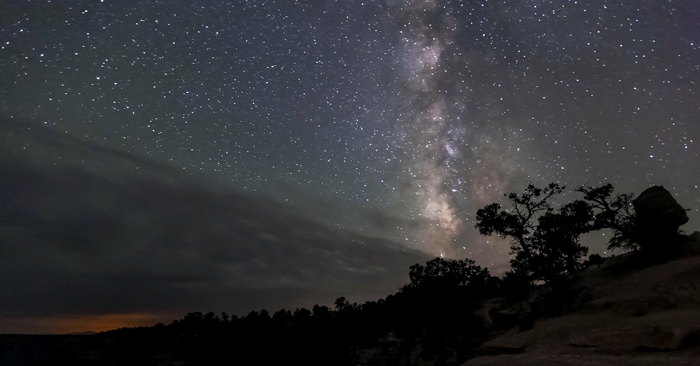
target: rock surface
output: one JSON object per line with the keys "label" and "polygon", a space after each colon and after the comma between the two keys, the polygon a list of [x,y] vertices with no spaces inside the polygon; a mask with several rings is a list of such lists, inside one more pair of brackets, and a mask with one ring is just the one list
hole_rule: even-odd
{"label": "rock surface", "polygon": [[609,305],[613,312],[621,315],[632,316],[642,316],[654,311],[670,309],[677,307],[677,302],[674,296],[662,294],[654,296],[647,296],[635,297],[627,299],[623,299],[609,303]]}
{"label": "rock surface", "polygon": [[688,222],[689,219],[685,210],[677,202],[670,193],[662,186],[655,186],[649,188],[644,191],[632,202],[636,213],[638,222],[643,225],[647,225],[669,227],[678,227]]}
{"label": "rock surface", "polygon": [[612,272],[603,266],[594,266],[585,272],[581,280],[583,285],[593,290],[592,299],[566,315],[536,320],[533,329],[519,332],[516,328],[482,345],[482,356],[467,361],[463,366],[494,366],[498,365],[533,366],[566,365],[574,366],[593,365],[700,365],[700,341],[697,336],[700,331],[700,255],[659,264],[627,273]]}
{"label": "rock surface", "polygon": [[526,338],[503,336],[483,343],[481,347],[483,354],[488,355],[513,354],[521,353],[525,352],[525,348],[530,341]]}
{"label": "rock surface", "polygon": [[571,345],[581,347],[598,347],[619,350],[632,350],[639,349],[644,342],[646,334],[650,332],[646,329],[624,330],[617,330],[613,331],[602,329],[584,332],[572,332],[569,337]]}
{"label": "rock surface", "polygon": [[[559,352],[548,350],[512,355],[504,355],[489,357],[480,357],[469,361],[462,365],[473,366],[660,366],[695,366],[700,365],[697,354],[669,355],[664,353],[660,354],[639,353],[632,355],[597,354],[559,350]],[[578,349],[582,351],[586,349]]]}
{"label": "rock surface", "polygon": [[632,201],[636,213],[635,228],[637,241],[643,250],[651,250],[654,256],[676,256],[684,239],[678,233],[678,228],[689,221],[686,211],[663,186],[654,186],[642,192],[640,196]]}
{"label": "rock surface", "polygon": [[673,328],[664,328],[655,326],[645,333],[643,339],[641,346],[646,349],[664,351],[677,350],[690,343],[693,342],[698,333],[698,329],[684,328],[679,327]]}
{"label": "rock surface", "polygon": [[667,351],[676,350],[691,342],[699,330],[695,329],[678,327],[670,328],[655,326],[648,328],[643,328],[628,330],[622,330],[612,331],[601,329],[585,332],[574,332],[570,334],[570,341],[571,345],[581,347],[597,347],[605,349],[621,351],[622,350],[639,350],[644,349],[648,350]]}

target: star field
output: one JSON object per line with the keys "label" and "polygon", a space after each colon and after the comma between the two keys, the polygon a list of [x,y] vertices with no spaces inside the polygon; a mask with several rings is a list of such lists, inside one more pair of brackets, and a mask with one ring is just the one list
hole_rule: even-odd
{"label": "star field", "polygon": [[[698,228],[700,201],[700,97],[700,9],[690,0],[594,1],[443,1],[433,0],[127,1],[99,0],[63,2],[11,0],[0,24],[0,113],[10,118],[29,118],[62,133],[152,159],[234,189],[262,195],[300,207],[310,207],[319,199],[340,207],[337,216],[317,218],[329,225],[390,239],[434,255],[474,258],[488,266],[507,263],[509,245],[478,236],[472,219],[477,209],[529,184],[559,182],[573,188],[582,184],[612,183],[619,192],[639,192],[651,185],[665,185],[682,205],[691,209],[689,231]],[[400,220],[425,222],[419,228],[398,224],[388,230],[375,230],[346,207],[375,211]],[[597,249],[603,248],[604,238],[593,239]]]}

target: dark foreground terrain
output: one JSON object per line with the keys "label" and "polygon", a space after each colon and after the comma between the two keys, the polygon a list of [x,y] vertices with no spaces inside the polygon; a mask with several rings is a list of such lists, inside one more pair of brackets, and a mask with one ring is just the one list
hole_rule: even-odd
{"label": "dark foreground terrain", "polygon": [[[410,332],[410,326],[382,336],[383,328],[367,322],[367,314],[360,316],[359,305],[339,302],[335,310],[315,306],[313,310],[279,311],[271,317],[265,312],[253,313],[241,318],[194,313],[172,324],[145,328],[123,329],[93,335],[77,336],[0,335],[0,357],[5,365],[210,365],[214,364],[395,365],[700,365],[700,256],[692,255],[659,264],[635,267],[629,255],[605,259],[590,266],[571,283],[569,301],[555,308],[547,299],[552,295],[544,288],[534,289],[525,300],[515,302],[496,297],[485,301],[473,318],[461,319],[473,322],[455,333],[457,339],[445,334],[450,328],[433,329],[427,326],[420,336]],[[386,317],[381,308],[396,300],[391,296],[374,304],[377,317]],[[372,312],[372,302],[361,306]],[[467,348],[453,346],[462,342]],[[443,338],[430,337],[431,332]]]}
{"label": "dark foreground terrain", "polygon": [[86,335],[14,335],[4,334],[0,336],[0,365],[30,365],[52,359],[56,354],[76,347],[84,344],[92,336]]}

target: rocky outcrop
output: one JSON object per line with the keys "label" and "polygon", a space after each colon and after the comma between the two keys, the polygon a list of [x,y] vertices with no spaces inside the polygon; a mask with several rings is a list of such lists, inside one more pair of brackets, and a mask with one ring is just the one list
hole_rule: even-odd
{"label": "rocky outcrop", "polygon": [[659,226],[678,227],[688,222],[689,219],[685,209],[678,204],[669,191],[662,186],[656,186],[648,188],[632,201],[638,221],[641,224],[647,224],[655,226]]}
{"label": "rocky outcrop", "polygon": [[669,191],[662,186],[655,186],[647,189],[640,194],[641,195],[632,201],[635,210],[636,218],[635,225],[637,233],[637,238],[642,249],[657,248],[665,247],[664,243],[669,241],[678,243],[678,228],[689,220],[685,209],[677,203]]}
{"label": "rocky outcrop", "polygon": [[700,365],[700,293],[700,256],[691,256],[627,272],[612,272],[601,266],[593,266],[582,275],[581,283],[591,287],[592,300],[576,307],[560,316],[538,317],[532,329],[521,332],[515,324],[505,335],[494,330],[492,339],[482,344],[481,352],[478,356],[467,361],[464,366],[494,366],[498,365],[527,366],[566,365],[570,366],[615,365],[641,366],[674,365]]}

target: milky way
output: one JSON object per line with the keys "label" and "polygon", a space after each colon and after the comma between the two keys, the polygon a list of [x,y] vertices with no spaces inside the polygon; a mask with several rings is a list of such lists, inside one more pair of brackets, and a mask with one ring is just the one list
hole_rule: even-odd
{"label": "milky way", "polygon": [[[689,232],[700,228],[700,97],[700,10],[694,0],[593,1],[543,0],[511,1],[367,0],[191,1],[80,0],[67,2],[10,0],[0,16],[0,113],[2,117],[40,125],[84,142],[146,158],[225,189],[277,202],[307,219],[338,230],[394,242],[432,256],[469,257],[500,272],[508,261],[508,243],[478,235],[473,222],[476,210],[528,185],[557,182],[571,189],[583,184],[612,183],[619,192],[640,192],[651,185],[665,185],[690,212]],[[594,233],[585,239],[596,253],[604,250],[605,233]],[[18,145],[28,155],[40,147],[29,141]],[[133,165],[119,165],[123,174],[143,174]]]}
{"label": "milky way", "polygon": [[[698,202],[695,192],[699,173],[683,173],[682,165],[698,154],[692,140],[698,137],[697,104],[693,99],[699,66],[693,57],[698,55],[697,36],[687,29],[698,27],[698,12],[687,2],[648,2],[634,7],[606,2],[582,3],[568,1],[527,3],[410,1],[395,3],[401,24],[401,44],[408,103],[402,125],[410,131],[405,142],[412,146],[410,167],[415,173],[416,206],[424,217],[437,222],[421,241],[436,253],[458,256],[486,250],[497,256],[506,252],[500,244],[496,248],[473,234],[470,218],[477,208],[500,199],[503,193],[522,189],[527,183],[543,184],[550,180],[571,186],[609,182],[623,190],[641,190],[650,184],[663,184],[675,190],[681,201]],[[668,105],[678,105],[680,114],[672,113]],[[479,243],[463,246],[459,243]]]}

